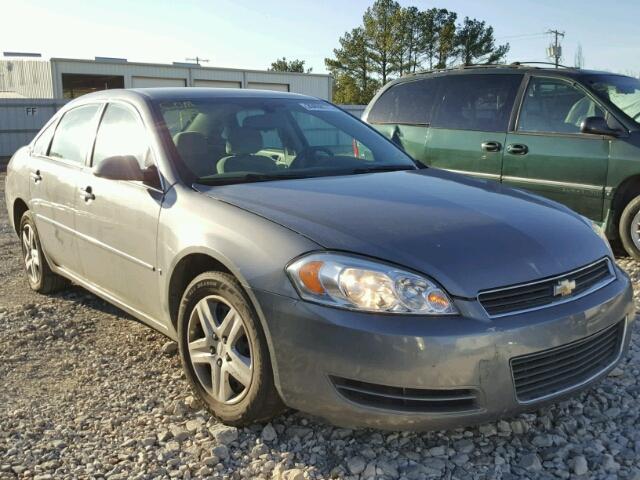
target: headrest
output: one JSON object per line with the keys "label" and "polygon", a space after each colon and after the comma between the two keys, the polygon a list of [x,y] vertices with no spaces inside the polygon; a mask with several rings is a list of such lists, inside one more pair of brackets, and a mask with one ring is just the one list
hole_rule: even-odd
{"label": "headrest", "polygon": [[174,142],[179,153],[186,156],[195,155],[202,155],[207,153],[207,145],[206,138],[200,132],[180,132],[174,136]]}
{"label": "headrest", "polygon": [[266,113],[268,114],[263,114],[246,117],[243,121],[242,126],[246,128],[251,128],[261,130],[269,130],[277,128],[282,126],[282,116],[271,113]]}
{"label": "headrest", "polygon": [[226,152],[229,154],[252,154],[262,150],[262,137],[259,131],[251,128],[242,127],[240,128],[233,129],[229,132],[226,144]]}

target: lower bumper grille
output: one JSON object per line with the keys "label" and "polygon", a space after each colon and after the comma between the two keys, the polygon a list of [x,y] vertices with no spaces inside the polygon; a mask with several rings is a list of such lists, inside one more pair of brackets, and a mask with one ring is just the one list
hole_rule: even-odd
{"label": "lower bumper grille", "polygon": [[619,355],[624,334],[625,320],[581,340],[551,349],[511,359],[511,367],[515,386],[516,396],[520,402],[529,402],[556,394],[580,385],[604,370],[614,362]]}
{"label": "lower bumper grille", "polygon": [[411,412],[439,413],[473,411],[478,409],[477,392],[471,389],[419,389],[387,386],[368,383],[336,377],[330,377],[338,392],[348,399],[356,403],[367,406],[386,409]]}

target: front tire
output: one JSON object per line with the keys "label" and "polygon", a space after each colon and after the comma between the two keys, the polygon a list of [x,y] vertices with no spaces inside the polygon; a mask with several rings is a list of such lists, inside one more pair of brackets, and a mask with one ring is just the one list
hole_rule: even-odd
{"label": "front tire", "polygon": [[625,251],[633,258],[640,261],[640,195],[628,203],[621,215],[619,223],[619,231],[620,239]]}
{"label": "front tire", "polygon": [[30,212],[26,211],[21,218],[20,227],[20,237],[24,264],[28,282],[31,289],[42,294],[47,294],[55,292],[62,289],[68,285],[67,280],[52,271],[45,257],[34,221]]}
{"label": "front tire", "polygon": [[259,321],[246,295],[235,278],[228,274],[219,272],[205,272],[194,279],[186,289],[179,308],[178,321],[179,350],[182,363],[188,380],[193,390],[203,401],[212,414],[226,424],[237,426],[243,426],[256,422],[270,419],[283,409],[283,404],[275,388],[267,343]]}

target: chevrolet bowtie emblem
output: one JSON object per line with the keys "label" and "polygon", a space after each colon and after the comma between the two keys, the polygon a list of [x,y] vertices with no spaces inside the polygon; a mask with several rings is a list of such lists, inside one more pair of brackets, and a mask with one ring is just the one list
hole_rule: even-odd
{"label": "chevrolet bowtie emblem", "polygon": [[554,296],[567,296],[571,294],[576,287],[576,282],[572,280],[565,279],[558,282],[554,287]]}

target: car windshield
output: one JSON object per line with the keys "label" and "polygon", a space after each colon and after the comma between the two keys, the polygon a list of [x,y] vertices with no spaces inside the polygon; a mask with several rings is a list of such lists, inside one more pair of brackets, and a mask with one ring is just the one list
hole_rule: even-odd
{"label": "car windshield", "polygon": [[616,106],[640,125],[640,80],[634,78],[621,75],[595,75],[587,78],[587,83],[596,94],[603,99],[611,101]]}
{"label": "car windshield", "polygon": [[417,169],[415,162],[395,145],[355,118],[327,102],[311,99],[249,98],[221,98],[159,101],[157,105],[181,162],[191,175],[193,181],[212,185],[321,176],[354,174],[394,170]]}

